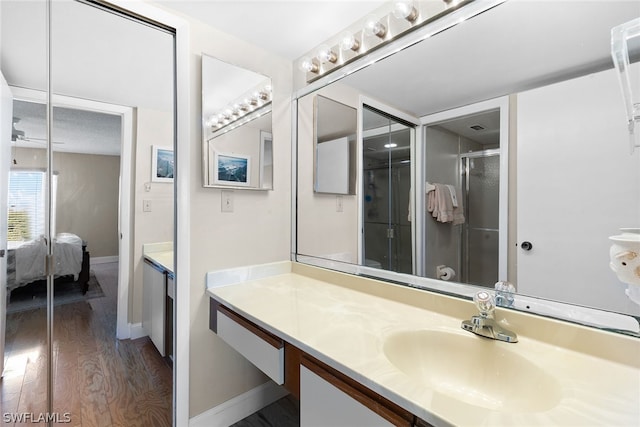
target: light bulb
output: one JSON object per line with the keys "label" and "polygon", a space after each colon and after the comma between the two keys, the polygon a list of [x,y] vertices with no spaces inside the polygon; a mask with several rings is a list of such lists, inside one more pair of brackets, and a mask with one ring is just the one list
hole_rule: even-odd
{"label": "light bulb", "polygon": [[340,45],[341,49],[346,51],[347,50],[357,51],[360,47],[360,43],[355,37],[352,33],[348,32],[342,34],[341,39]]}
{"label": "light bulb", "polygon": [[322,63],[330,62],[334,64],[337,60],[337,56],[328,45],[321,45],[319,48],[317,56],[318,60]]}
{"label": "light bulb", "polygon": [[405,19],[410,22],[414,22],[418,16],[418,11],[415,5],[413,0],[403,0],[394,2],[394,8],[393,13],[396,18],[401,19]]}
{"label": "light bulb", "polygon": [[376,16],[370,15],[372,16],[367,17],[365,21],[364,28],[365,33],[369,35],[374,35],[380,38],[384,38],[386,34],[387,30],[384,24],[382,24]]}
{"label": "light bulb", "polygon": [[397,144],[392,142],[390,143],[384,144],[384,148],[396,148],[397,146]]}
{"label": "light bulb", "polygon": [[299,66],[302,71],[307,72],[311,72],[316,73],[320,70],[318,65],[312,58],[308,57],[303,57],[300,62]]}

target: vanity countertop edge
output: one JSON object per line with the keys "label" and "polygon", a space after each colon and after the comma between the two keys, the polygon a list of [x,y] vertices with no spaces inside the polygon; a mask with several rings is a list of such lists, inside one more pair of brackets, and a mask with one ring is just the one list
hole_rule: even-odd
{"label": "vanity countertop edge", "polygon": [[[207,295],[263,328],[435,426],[468,424],[521,425],[526,420],[527,424],[554,425],[596,424],[604,422],[632,425],[640,420],[640,340],[587,327],[511,311],[499,317],[511,325],[520,338],[520,342],[515,344],[496,342],[504,351],[525,350],[528,358],[559,376],[569,375],[562,384],[562,405],[531,413],[493,410],[474,406],[415,383],[410,376],[400,371],[383,354],[384,339],[396,332],[406,330],[437,329],[456,334],[471,334],[460,329],[460,322],[476,313],[471,302],[448,296],[342,273],[289,261],[273,263],[207,273]],[[566,347],[558,347],[556,342],[565,340]],[[549,335],[549,343],[538,338]]]}

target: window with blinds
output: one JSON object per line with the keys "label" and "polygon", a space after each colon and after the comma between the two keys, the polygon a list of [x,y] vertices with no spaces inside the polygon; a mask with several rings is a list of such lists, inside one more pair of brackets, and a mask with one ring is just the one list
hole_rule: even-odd
{"label": "window with blinds", "polygon": [[45,233],[46,179],[46,173],[43,171],[28,170],[10,171],[9,182],[8,205],[8,241],[25,241],[37,238]]}

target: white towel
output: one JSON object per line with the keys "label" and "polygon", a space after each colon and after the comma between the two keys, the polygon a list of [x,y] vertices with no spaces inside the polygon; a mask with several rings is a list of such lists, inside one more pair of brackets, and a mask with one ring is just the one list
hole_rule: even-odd
{"label": "white towel", "polygon": [[[449,186],[441,184],[435,184],[435,190],[428,193],[427,198],[427,209],[438,222],[446,223],[451,222],[455,225],[464,223],[464,217],[461,197],[459,195],[459,190],[453,187],[453,193],[450,189]],[[456,201],[457,207],[453,207],[454,195]]]}

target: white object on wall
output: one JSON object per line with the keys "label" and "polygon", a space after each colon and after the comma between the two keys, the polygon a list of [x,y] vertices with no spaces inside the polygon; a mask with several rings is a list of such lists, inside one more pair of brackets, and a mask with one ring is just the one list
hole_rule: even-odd
{"label": "white object on wall", "polygon": [[610,267],[616,274],[620,281],[629,285],[626,291],[627,296],[636,304],[640,305],[640,229],[622,229],[623,233],[609,238],[613,243],[610,249]]}
{"label": "white object on wall", "polygon": [[349,146],[348,137],[343,137],[337,139],[318,143],[316,149],[316,174],[315,191],[323,193],[348,194],[349,190]]}

